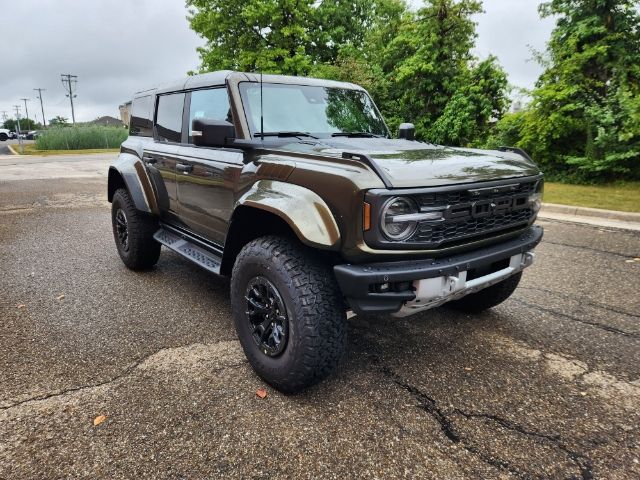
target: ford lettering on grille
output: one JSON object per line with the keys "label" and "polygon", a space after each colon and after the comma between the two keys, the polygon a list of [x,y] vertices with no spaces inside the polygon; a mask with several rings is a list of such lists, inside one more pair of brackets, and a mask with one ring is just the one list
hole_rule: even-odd
{"label": "ford lettering on grille", "polygon": [[421,212],[442,212],[442,218],[438,220],[426,220],[420,222],[414,236],[407,240],[409,244],[431,248],[435,248],[464,240],[526,225],[534,218],[535,214],[529,203],[529,197],[535,189],[536,180],[495,186],[469,189],[451,190],[443,192],[430,192],[416,195],[415,199],[419,206]]}
{"label": "ford lettering on grille", "polygon": [[443,211],[443,217],[444,221],[463,221],[472,218],[477,219],[487,217],[494,215],[502,215],[511,212],[528,208],[528,194],[521,194],[514,196],[507,196],[446,206]]}

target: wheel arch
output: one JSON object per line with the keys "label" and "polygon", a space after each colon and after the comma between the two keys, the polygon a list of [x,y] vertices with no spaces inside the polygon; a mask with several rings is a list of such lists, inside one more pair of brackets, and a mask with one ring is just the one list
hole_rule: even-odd
{"label": "wheel arch", "polygon": [[226,238],[220,272],[223,275],[230,275],[237,257],[244,246],[256,238],[267,235],[276,235],[296,238],[295,232],[291,228],[282,218],[271,212],[261,209],[249,206],[239,205],[234,212]]}
{"label": "wheel arch", "polygon": [[258,182],[238,200],[231,219],[225,245],[221,270],[221,274],[229,274],[238,253],[250,241],[261,236],[273,234],[290,236],[297,239],[303,244],[313,248],[328,251],[339,251],[341,236],[333,215],[324,201],[316,194],[310,190],[300,186],[277,181],[263,180]]}
{"label": "wheel arch", "polygon": [[136,209],[148,213],[158,214],[159,213],[154,191],[145,169],[140,159],[133,155],[129,154],[121,154],[116,162],[110,166],[108,174],[107,198],[111,203],[115,192],[119,188],[126,188],[134,202]]}

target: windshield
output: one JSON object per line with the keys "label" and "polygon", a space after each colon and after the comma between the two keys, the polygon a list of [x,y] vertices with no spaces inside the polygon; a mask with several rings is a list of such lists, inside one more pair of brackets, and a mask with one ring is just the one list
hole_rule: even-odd
{"label": "windshield", "polygon": [[[357,90],[312,86],[263,83],[263,108],[264,132],[269,134],[297,132],[301,134],[305,133],[316,137],[329,136],[342,133],[367,134],[386,137],[388,132],[384,123],[373,102],[365,92]],[[260,84],[255,82],[242,82],[239,86],[248,123],[253,136],[260,136]]]}

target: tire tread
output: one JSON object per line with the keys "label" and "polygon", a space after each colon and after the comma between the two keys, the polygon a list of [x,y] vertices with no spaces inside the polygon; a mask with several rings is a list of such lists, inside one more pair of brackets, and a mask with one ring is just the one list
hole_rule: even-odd
{"label": "tire tread", "polygon": [[342,303],[342,298],[330,266],[324,262],[311,250],[288,238],[275,236],[265,236],[254,240],[245,245],[236,259],[233,270],[231,288],[234,316],[243,316],[235,321],[245,321],[241,307],[244,296],[244,286],[238,283],[241,271],[246,265],[256,261],[269,262],[276,271],[276,277],[288,279],[289,286],[287,294],[292,297],[293,317],[288,320],[298,322],[297,355],[295,364],[284,370],[275,372],[268,369],[258,350],[244,345],[245,352],[257,373],[269,383],[284,392],[293,393],[317,383],[329,375],[338,365],[342,359],[346,350],[346,319]]}
{"label": "tire tread", "polygon": [[127,267],[133,270],[146,270],[152,268],[157,262],[160,255],[161,245],[153,237],[158,228],[158,222],[154,217],[136,209],[135,204],[133,200],[126,189],[120,188],[114,194],[112,202],[112,220],[116,245],[120,245],[115,228],[115,212],[119,205],[124,210],[127,217],[127,221],[129,233],[129,252],[124,252],[118,246],[118,251],[123,262]]}

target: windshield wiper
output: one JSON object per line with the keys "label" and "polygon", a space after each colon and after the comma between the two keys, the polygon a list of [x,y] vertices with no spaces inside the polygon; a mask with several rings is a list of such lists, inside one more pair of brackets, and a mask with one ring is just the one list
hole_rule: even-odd
{"label": "windshield wiper", "polygon": [[306,137],[317,139],[319,138],[307,132],[289,131],[283,131],[279,132],[266,132],[262,133],[258,132],[253,134],[254,137],[259,137],[263,136],[268,137],[297,137],[301,136]]}
{"label": "windshield wiper", "polygon": [[377,138],[384,138],[384,136],[383,135],[375,134],[368,132],[335,132],[337,133],[332,133],[331,137],[342,137],[340,136],[349,137],[356,137]]}

